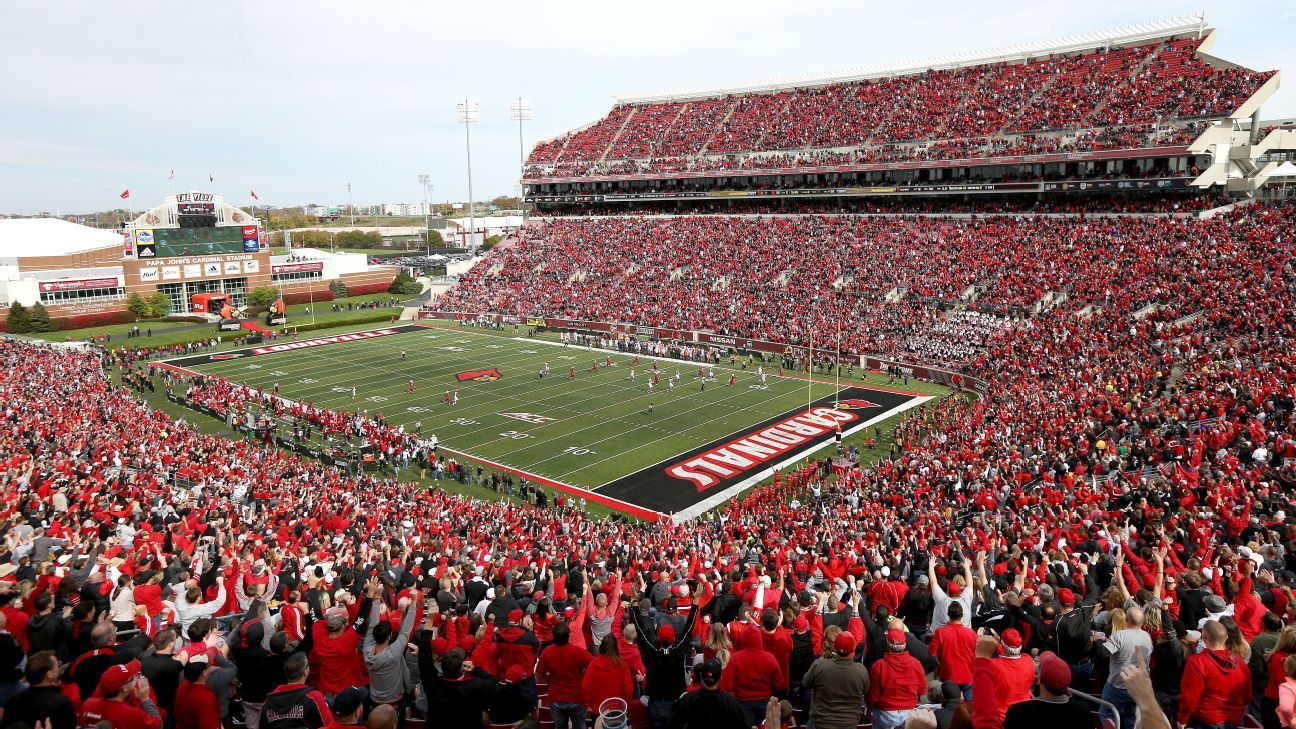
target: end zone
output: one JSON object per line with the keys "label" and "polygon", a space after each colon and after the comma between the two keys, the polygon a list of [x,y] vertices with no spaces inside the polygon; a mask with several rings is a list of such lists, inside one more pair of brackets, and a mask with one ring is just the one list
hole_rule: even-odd
{"label": "end zone", "polygon": [[726,501],[771,475],[775,469],[782,469],[833,442],[838,425],[845,437],[929,400],[932,396],[917,396],[850,386],[837,394],[815,400],[808,408],[797,408],[731,435],[670,458],[597,488],[594,493],[658,513],[672,514],[676,522],[693,518]]}

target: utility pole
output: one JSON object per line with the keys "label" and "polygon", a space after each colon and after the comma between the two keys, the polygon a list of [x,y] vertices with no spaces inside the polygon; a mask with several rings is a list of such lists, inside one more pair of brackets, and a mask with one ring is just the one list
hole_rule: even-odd
{"label": "utility pole", "polygon": [[468,180],[469,204],[469,219],[468,242],[469,250],[475,252],[475,239],[474,235],[475,219],[472,183],[471,148],[470,137],[470,125],[479,121],[479,111],[477,102],[466,100],[457,104],[457,122],[464,124],[466,145]]}
{"label": "utility pole", "polygon": [[421,173],[418,177],[419,184],[424,188],[424,207],[425,229],[425,239],[428,249],[428,255],[431,256],[429,221],[430,205],[430,195],[433,187],[430,181],[430,175]]}
{"label": "utility pole", "polygon": [[510,107],[511,119],[518,122],[519,134],[519,158],[520,162],[519,193],[519,205],[522,211],[523,222],[526,222],[527,210],[524,198],[525,190],[523,181],[525,174],[525,162],[523,136],[523,122],[532,119],[532,108],[529,102],[520,97],[516,101],[511,103]]}
{"label": "utility pole", "polygon": [[352,185],[349,181],[347,184],[348,196],[348,206],[350,213],[351,225],[355,227],[355,215],[354,206],[352,200]]}

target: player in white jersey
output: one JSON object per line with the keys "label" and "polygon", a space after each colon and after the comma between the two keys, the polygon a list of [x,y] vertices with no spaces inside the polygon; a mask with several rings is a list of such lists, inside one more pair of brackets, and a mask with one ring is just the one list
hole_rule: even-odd
{"label": "player in white jersey", "polygon": [[636,378],[635,369],[632,367],[629,371],[629,377],[632,381]]}

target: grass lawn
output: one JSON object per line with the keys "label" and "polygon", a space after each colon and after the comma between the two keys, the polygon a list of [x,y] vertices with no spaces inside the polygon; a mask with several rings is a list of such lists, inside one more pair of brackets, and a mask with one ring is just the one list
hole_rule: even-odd
{"label": "grass lawn", "polygon": [[[819,402],[838,392],[831,376],[814,381],[769,376],[763,386],[754,369],[717,367],[717,380],[702,389],[696,379],[697,365],[659,362],[661,381],[651,394],[647,388],[652,361],[644,357],[635,365],[631,355],[557,346],[553,340],[513,338],[512,331],[494,332],[452,326],[186,366],[269,390],[278,384],[280,395],[341,411],[365,410],[411,429],[420,426],[424,435],[435,433],[446,448],[582,489],[595,490],[654,472],[653,466],[742,433],[756,425],[805,411],[808,399]],[[912,381],[907,390],[913,394],[941,396],[946,388]],[[464,373],[495,369],[499,379],[476,379]],[[461,401],[455,406],[442,403],[445,391],[458,391]],[[678,370],[682,378],[671,390],[666,380]],[[903,401],[913,398],[873,391],[875,395]],[[552,372],[542,379],[537,375],[547,362]],[[876,424],[887,431],[896,415]],[[301,340],[319,337],[323,332],[302,333]],[[730,373],[736,374],[736,386],[727,386]],[[841,386],[862,386],[857,377]],[[568,379],[571,367],[577,369],[575,380]],[[868,377],[881,388],[877,373]],[[603,366],[609,356],[615,366]]]}

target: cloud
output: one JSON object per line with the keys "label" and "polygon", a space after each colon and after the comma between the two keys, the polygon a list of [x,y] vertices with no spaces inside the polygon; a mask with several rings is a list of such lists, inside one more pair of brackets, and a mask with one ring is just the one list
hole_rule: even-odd
{"label": "cloud", "polygon": [[[158,0],[6,4],[6,42],[0,46],[0,95],[7,109],[0,121],[0,195],[9,211],[108,207],[106,177],[158,198],[172,191],[165,172],[175,167],[180,187],[199,187],[240,200],[249,185],[273,205],[341,200],[348,180],[354,183],[357,203],[422,200],[417,174],[432,174],[438,200],[467,197],[463,128],[454,122],[454,103],[466,96],[481,102],[481,121],[472,128],[474,190],[480,198],[512,191],[517,178],[517,125],[508,118],[509,101],[524,95],[534,106],[534,120],[524,126],[527,146],[603,116],[616,95],[693,86],[727,85],[989,49],[1180,15],[1185,7],[1172,0],[1059,4],[932,2],[920,6],[837,0],[795,3],[770,0],[658,0],[652,3],[507,1],[451,5],[410,0],[373,4],[335,0],[241,1],[180,6]],[[1221,31],[1213,53],[1252,67],[1286,68],[1296,56],[1289,39],[1296,23],[1271,21],[1256,34],[1254,6],[1226,3],[1210,10],[1210,22]],[[1265,116],[1296,116],[1293,94],[1282,90],[1265,108]],[[1275,2],[1269,18],[1291,19],[1293,7]],[[28,185],[34,175],[58,184]],[[216,185],[206,185],[207,171],[216,171]]]}

